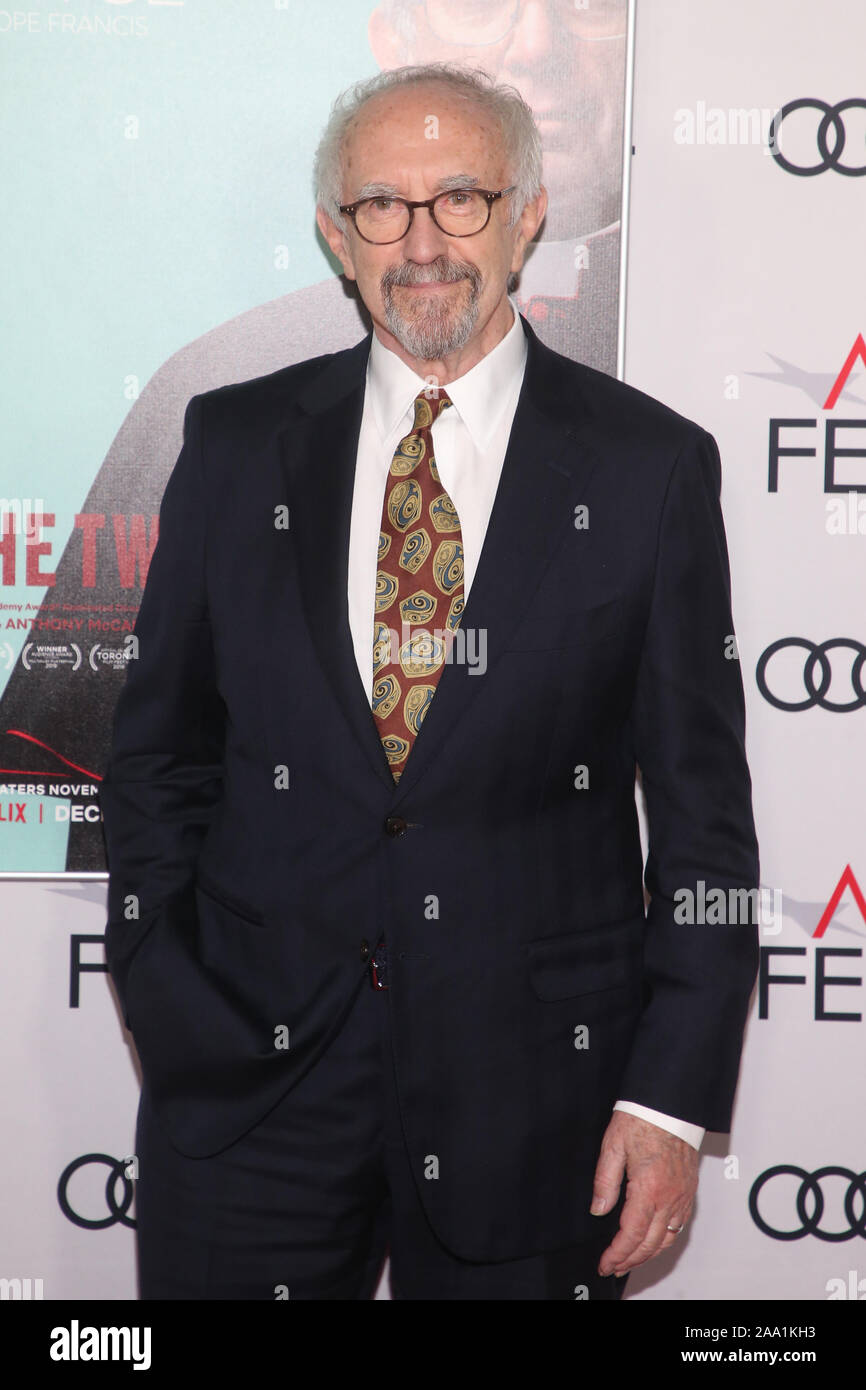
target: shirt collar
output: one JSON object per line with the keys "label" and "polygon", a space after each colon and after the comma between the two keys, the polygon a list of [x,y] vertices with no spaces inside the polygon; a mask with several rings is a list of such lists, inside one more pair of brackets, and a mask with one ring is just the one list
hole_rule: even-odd
{"label": "shirt collar", "polygon": [[[508,296],[514,317],[511,326],[499,343],[463,376],[447,384],[448,395],[477,448],[485,448],[510,395],[509,387],[520,385],[526,360],[527,346],[515,300]],[[367,369],[367,385],[376,425],[383,442],[400,425],[418,394],[428,382],[381,342],[374,331]]]}

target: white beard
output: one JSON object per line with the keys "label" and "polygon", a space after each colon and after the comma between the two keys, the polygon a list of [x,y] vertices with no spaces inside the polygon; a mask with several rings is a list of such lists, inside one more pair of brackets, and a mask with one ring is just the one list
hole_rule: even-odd
{"label": "white beard", "polygon": [[[387,328],[410,355],[424,361],[437,361],[461,349],[469,341],[477,322],[482,278],[475,272],[468,276],[451,265],[443,271],[433,263],[420,273],[411,273],[409,269],[398,272],[394,282],[387,276],[383,278],[382,291]],[[406,283],[416,285],[435,280],[446,279],[451,276],[456,280],[467,278],[471,288],[470,301],[458,314],[432,294],[412,319],[408,317],[395,305],[393,284]]]}

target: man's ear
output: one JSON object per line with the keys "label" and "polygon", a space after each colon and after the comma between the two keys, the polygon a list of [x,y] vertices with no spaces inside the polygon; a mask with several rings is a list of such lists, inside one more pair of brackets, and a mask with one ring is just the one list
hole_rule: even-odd
{"label": "man's ear", "polygon": [[546,189],[542,186],[536,199],[529,202],[524,206],[516,228],[517,234],[510,270],[517,273],[523,265],[526,248],[534,239],[543,221],[547,209],[548,197]]}
{"label": "man's ear", "polygon": [[345,234],[334,222],[328,213],[321,207],[316,208],[316,219],[319,228],[333,254],[340,260],[346,277],[351,280],[355,280],[356,276],[350,252]]}

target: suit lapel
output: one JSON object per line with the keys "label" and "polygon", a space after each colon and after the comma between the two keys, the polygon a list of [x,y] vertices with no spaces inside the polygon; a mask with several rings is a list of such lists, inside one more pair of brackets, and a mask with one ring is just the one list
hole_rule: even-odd
{"label": "suit lapel", "polygon": [[282,438],[282,459],[290,500],[290,528],[294,535],[301,592],[312,641],[338,704],[371,763],[372,769],[388,789],[395,787],[355,660],[348,610],[348,554],[355,467],[363,409],[370,335],[359,344],[335,356],[299,399],[300,412]]}
{"label": "suit lapel", "polygon": [[544,346],[521,316],[528,343],[526,370],[486,535],[461,623],[462,630],[486,633],[487,672],[470,676],[466,664],[448,663],[441,674],[432,703],[411,749],[399,783],[394,783],[356,664],[348,616],[348,554],[355,465],[363,409],[370,336],[348,352],[337,354],[299,398],[298,418],[284,436],[282,446],[303,601],[315,649],[340,706],[376,773],[398,801],[414,786],[487,679],[530,600],[559,541],[573,524],[573,500],[599,460],[590,448],[579,443],[581,407],[576,397],[572,364]]}
{"label": "suit lapel", "polygon": [[483,674],[470,674],[468,664],[448,663],[442,672],[431,705],[411,749],[397,789],[399,799],[412,790],[487,680],[495,679],[495,666],[529,603],[559,543],[574,525],[574,499],[598,462],[596,453],[576,440],[581,412],[569,363],[543,345],[521,315],[529,346],[525,375],[482,549],[461,621],[464,633],[486,633],[487,667]]}

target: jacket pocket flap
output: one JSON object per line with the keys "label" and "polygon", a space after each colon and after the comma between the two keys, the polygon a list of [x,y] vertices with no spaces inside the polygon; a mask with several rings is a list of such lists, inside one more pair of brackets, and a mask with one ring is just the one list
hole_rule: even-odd
{"label": "jacket pocket flap", "polygon": [[640,968],[642,940],[645,919],[641,916],[610,924],[528,942],[526,948],[530,981],[536,996],[542,1000],[556,1000],[623,986],[635,978]]}
{"label": "jacket pocket flap", "polygon": [[237,898],[209,879],[199,874],[196,884],[196,894],[199,901],[203,898],[232,916],[252,925],[261,926],[266,925],[265,916],[260,910]]}

